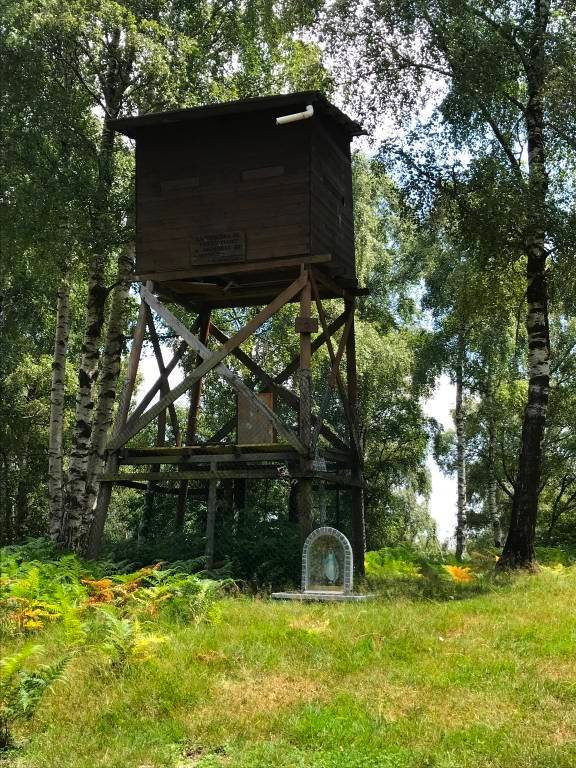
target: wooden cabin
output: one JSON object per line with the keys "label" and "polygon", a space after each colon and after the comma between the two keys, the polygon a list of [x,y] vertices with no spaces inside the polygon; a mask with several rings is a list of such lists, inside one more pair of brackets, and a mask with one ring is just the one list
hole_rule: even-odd
{"label": "wooden cabin", "polygon": [[[115,130],[136,140],[136,271],[138,278],[154,280],[156,292],[186,304],[214,306],[234,306],[264,303],[297,275],[300,263],[315,263],[327,279],[322,289],[324,296],[338,295],[336,284],[353,290],[356,284],[355,266],[350,141],[364,131],[317,91],[277,96],[252,99],[117,120],[112,123]],[[277,118],[308,111],[305,118],[277,125]]]}

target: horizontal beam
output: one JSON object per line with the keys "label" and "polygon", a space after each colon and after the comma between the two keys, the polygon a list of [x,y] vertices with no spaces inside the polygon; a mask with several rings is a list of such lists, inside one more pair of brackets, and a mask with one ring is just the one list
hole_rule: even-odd
{"label": "horizontal beam", "polygon": [[123,480],[140,481],[173,481],[178,482],[185,480],[241,479],[245,478],[264,479],[268,478],[279,479],[283,476],[278,472],[278,468],[264,468],[215,470],[210,470],[171,472],[144,472],[109,474],[103,474],[98,478],[99,482],[107,482],[116,483]]}
{"label": "horizontal beam", "polygon": [[[183,480],[251,479],[283,479],[287,476],[278,467],[260,467],[255,468],[209,470],[170,472],[144,472],[122,473],[105,473],[98,478],[98,482],[118,484],[125,481],[148,481],[155,482],[170,481],[179,482]],[[364,487],[363,481],[354,478],[323,471],[312,470],[307,472],[296,471],[289,473],[288,477],[300,479],[315,479],[345,487]]]}
{"label": "horizontal beam", "polygon": [[[154,494],[179,496],[179,489],[175,488],[168,488],[156,485],[151,489],[148,483],[125,480],[115,482],[116,486],[125,487],[146,492],[153,492]],[[193,489],[187,493],[189,495],[198,498],[204,498],[207,494],[207,489]]]}
{"label": "horizontal beam", "polygon": [[185,446],[171,447],[131,448],[122,450],[119,454],[121,457],[144,456],[150,455],[175,456],[183,456],[195,454],[209,454],[214,455],[233,452],[237,453],[276,452],[284,452],[291,449],[288,443],[262,443],[260,444],[229,444],[225,445],[217,444],[212,445],[206,444],[200,444]]}
{"label": "horizontal beam", "polygon": [[208,277],[220,275],[227,276],[233,274],[255,272],[264,272],[286,268],[297,267],[302,264],[315,264],[331,262],[331,254],[317,254],[315,255],[305,255],[281,259],[272,259],[263,261],[228,264],[217,264],[183,270],[163,271],[134,273],[128,276],[127,280],[134,282],[144,282],[149,280],[160,282],[200,277]]}
{"label": "horizontal beam", "polygon": [[291,474],[290,476],[296,478],[309,478],[332,483],[336,485],[348,487],[364,487],[364,483],[354,478],[328,472],[315,470],[311,470],[310,472],[296,472]]}
{"label": "horizontal beam", "polygon": [[296,461],[299,455],[295,451],[284,453],[275,452],[259,453],[224,453],[216,456],[212,454],[196,455],[166,455],[158,454],[146,456],[127,456],[119,459],[119,464],[133,466],[144,465],[167,464],[172,465],[232,463],[236,464],[265,461],[274,462],[281,462]]}

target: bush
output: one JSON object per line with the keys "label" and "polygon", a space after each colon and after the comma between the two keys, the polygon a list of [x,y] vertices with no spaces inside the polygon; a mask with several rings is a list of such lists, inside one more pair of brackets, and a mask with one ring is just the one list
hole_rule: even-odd
{"label": "bush", "polygon": [[493,575],[496,557],[493,552],[472,552],[464,563],[458,562],[453,556],[443,553],[439,550],[423,550],[407,545],[388,547],[366,553],[365,564],[367,585],[371,590],[387,597],[405,596],[411,598],[444,599],[455,599],[483,591],[487,585],[487,580]]}

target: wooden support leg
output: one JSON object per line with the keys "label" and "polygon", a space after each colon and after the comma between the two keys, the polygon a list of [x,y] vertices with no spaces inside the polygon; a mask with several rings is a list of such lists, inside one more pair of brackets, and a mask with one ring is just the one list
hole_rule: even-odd
{"label": "wooden support leg", "polygon": [[313,500],[312,491],[312,480],[306,478],[298,480],[298,521],[301,533],[301,537],[303,541],[307,538],[312,529],[313,522],[312,517],[312,504]]}
{"label": "wooden support leg", "polygon": [[244,532],[246,525],[246,515],[247,497],[246,478],[238,478],[234,480],[233,491],[233,501],[236,518],[236,535],[242,534]]}
{"label": "wooden support leg", "polygon": [[[190,400],[184,445],[192,445],[196,442],[197,436],[197,422],[201,393],[202,379],[200,379],[193,384],[190,394]],[[184,525],[186,506],[188,491],[188,482],[183,480],[180,484],[175,523],[176,531],[181,531]],[[209,334],[210,322],[210,309],[201,313],[199,317],[199,338],[205,345]],[[203,359],[197,353],[194,367],[198,367]]]}
{"label": "wooden support leg", "polygon": [[[137,542],[139,547],[143,546],[148,538],[154,513],[154,508],[157,484],[155,480],[150,480],[147,485],[142,514],[138,530]],[[159,340],[157,335],[151,310],[146,305],[148,327],[154,350],[160,376],[165,377],[160,387],[160,396],[163,397],[169,389],[169,385]],[[167,410],[160,412],[157,419],[156,446],[161,447],[165,446],[166,440]],[[173,403],[168,408],[170,413],[176,439],[179,443],[179,431],[177,427],[177,418]],[[150,466],[150,473],[156,473],[160,471],[160,464]]]}
{"label": "wooden support leg", "polygon": [[[350,411],[353,422],[352,426],[358,437],[360,434],[360,424],[358,404],[357,364],[356,359],[355,334],[353,315],[355,310],[354,301],[346,301],[346,311],[352,314],[352,320],[346,346],[347,386]],[[351,489],[352,503],[352,540],[355,570],[358,575],[364,575],[365,538],[364,497],[363,489],[361,485]],[[351,438],[351,443],[355,448],[352,474],[354,479],[361,483],[363,478],[363,458],[361,446],[357,446],[355,440]]]}
{"label": "wooden support leg", "polygon": [[[137,323],[129,356],[126,374],[117,412],[114,428],[114,434],[119,434],[126,424],[135,383],[145,334],[147,312],[145,303],[141,301]],[[96,558],[99,552],[112,491],[112,482],[100,483],[100,485],[88,542],[87,553],[87,558]],[[118,469],[118,461],[117,454],[113,452],[109,455],[105,470],[107,474],[115,474]],[[150,289],[153,285],[147,284]]]}
{"label": "wooden support leg", "polygon": [[212,478],[209,482],[207,509],[206,532],[206,544],[205,548],[206,564],[206,568],[210,570],[213,566],[214,560],[215,528],[215,524],[217,500],[217,481]]}
{"label": "wooden support leg", "polygon": [[[298,376],[300,393],[299,416],[299,438],[309,453],[301,458],[301,471],[305,473],[310,471],[311,420],[312,401],[311,358],[311,335],[309,322],[311,318],[311,284],[309,278],[303,288],[300,295],[300,315],[298,319],[300,334],[300,356]],[[298,519],[302,539],[306,539],[312,528],[312,479],[304,478],[298,482]]]}

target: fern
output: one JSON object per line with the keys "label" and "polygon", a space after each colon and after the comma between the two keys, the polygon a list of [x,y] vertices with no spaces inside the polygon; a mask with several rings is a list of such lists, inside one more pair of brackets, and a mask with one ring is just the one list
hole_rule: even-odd
{"label": "fern", "polygon": [[44,694],[50,687],[54,681],[61,677],[68,660],[67,656],[56,663],[42,666],[31,672],[24,668],[29,659],[41,650],[41,646],[28,644],[16,652],[0,660],[0,749],[6,749],[13,744],[12,728],[19,720],[31,718],[38,708]]}

